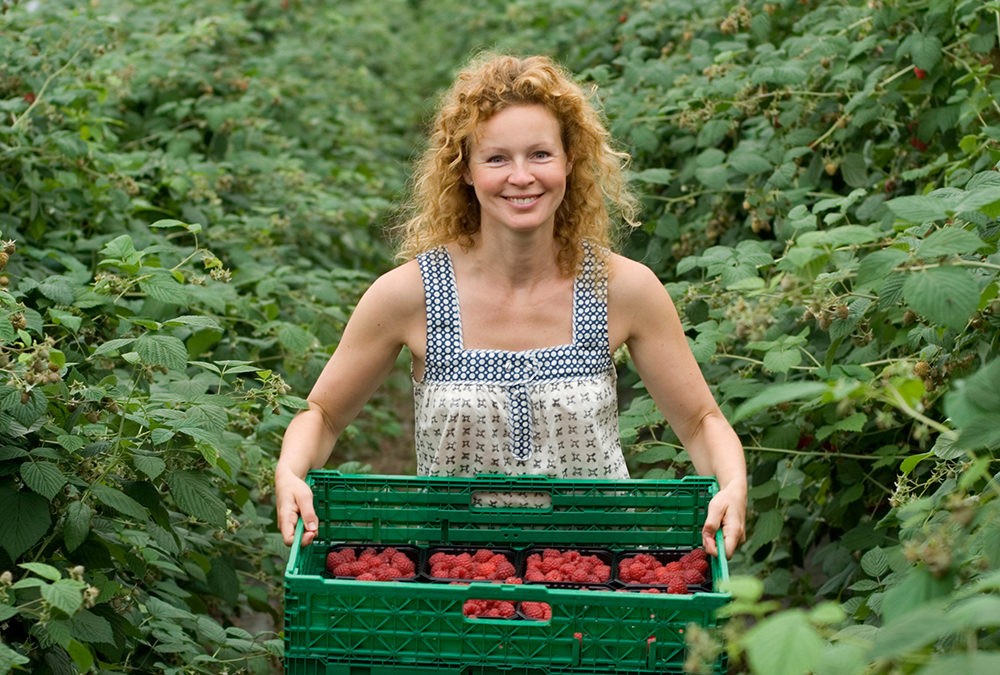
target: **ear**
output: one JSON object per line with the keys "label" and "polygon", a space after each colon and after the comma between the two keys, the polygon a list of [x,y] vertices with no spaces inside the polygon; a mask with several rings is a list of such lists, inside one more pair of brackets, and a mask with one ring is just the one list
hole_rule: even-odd
{"label": "ear", "polygon": [[464,169],[462,175],[463,179],[466,184],[470,186],[474,185],[470,171],[468,169]]}

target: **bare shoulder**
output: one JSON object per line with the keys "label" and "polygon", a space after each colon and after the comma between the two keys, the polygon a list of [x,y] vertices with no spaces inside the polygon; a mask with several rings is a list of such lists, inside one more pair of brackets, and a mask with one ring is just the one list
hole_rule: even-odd
{"label": "bare shoulder", "polygon": [[652,270],[644,264],[616,253],[611,253],[609,257],[609,303],[630,307],[636,305],[640,306],[654,300],[663,300],[664,295],[669,301],[669,297],[663,285]]}
{"label": "bare shoulder", "polygon": [[641,344],[657,341],[669,335],[679,336],[680,324],[675,306],[663,284],[652,270],[644,264],[613,253],[609,260],[608,312],[610,345],[613,350],[623,343],[628,343],[631,349],[639,349]]}
{"label": "bare shoulder", "polygon": [[403,343],[408,343],[415,332],[422,332],[424,317],[424,300],[423,287],[418,264],[415,260],[405,263],[385,273],[376,279],[364,294],[358,304],[351,320],[369,333],[375,332],[377,339]]}

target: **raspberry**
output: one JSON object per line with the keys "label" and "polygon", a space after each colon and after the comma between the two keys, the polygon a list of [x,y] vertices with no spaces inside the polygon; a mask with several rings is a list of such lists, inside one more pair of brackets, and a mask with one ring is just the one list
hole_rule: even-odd
{"label": "raspberry", "polygon": [[551,606],[547,603],[525,601],[520,603],[520,608],[523,615],[527,618],[535,620],[550,620],[552,616]]}

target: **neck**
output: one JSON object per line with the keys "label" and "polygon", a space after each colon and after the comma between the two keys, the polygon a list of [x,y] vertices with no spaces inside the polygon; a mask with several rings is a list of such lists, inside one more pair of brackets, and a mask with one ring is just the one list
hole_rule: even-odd
{"label": "neck", "polygon": [[475,239],[474,247],[468,251],[470,263],[482,273],[511,288],[526,287],[562,276],[558,263],[558,246],[551,236],[543,238],[537,236],[496,238],[484,237],[481,232]]}

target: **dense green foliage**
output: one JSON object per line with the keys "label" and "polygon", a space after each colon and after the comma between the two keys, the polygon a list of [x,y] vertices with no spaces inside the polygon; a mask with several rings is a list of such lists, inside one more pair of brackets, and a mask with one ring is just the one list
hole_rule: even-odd
{"label": "dense green foliage", "polygon": [[[691,631],[691,664],[724,647],[736,669],[765,673],[990,672],[1000,669],[1000,513],[995,459],[1000,446],[1000,172],[1000,3],[965,0],[616,2],[486,3],[391,1],[380,3],[221,2],[134,3],[102,0],[89,3],[0,3],[0,460],[0,672],[269,672],[280,655],[280,639],[249,624],[262,613],[278,624],[283,547],[274,531],[270,479],[281,431],[330,352],[361,288],[392,261],[379,229],[393,218],[433,95],[474,47],[550,52],[599,90],[616,139],[632,154],[645,223],[623,246],[661,274],[683,315],[693,348],[721,403],[746,443],[752,480],[750,539],[733,561],[733,616],[719,636]],[[672,476],[685,471],[684,454],[625,364],[622,427],[635,475]],[[340,460],[365,460],[365,449],[399,432],[392,386],[340,446]]]}

